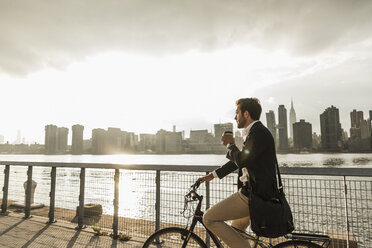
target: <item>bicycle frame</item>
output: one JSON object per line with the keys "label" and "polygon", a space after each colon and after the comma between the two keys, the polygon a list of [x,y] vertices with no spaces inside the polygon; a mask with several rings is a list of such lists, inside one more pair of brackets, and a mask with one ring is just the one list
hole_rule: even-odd
{"label": "bicycle frame", "polygon": [[[210,237],[218,248],[223,248],[223,247],[219,239],[204,225],[203,220],[203,216],[204,212],[202,211],[201,210],[201,206],[203,198],[204,197],[200,195],[195,192],[195,190],[193,190],[189,193],[191,194],[193,199],[197,199],[198,200],[198,204],[195,210],[190,228],[188,230],[188,235],[184,241],[182,248],[185,248],[197,223],[200,222],[206,230]],[[255,242],[253,248],[257,247],[259,241],[259,237],[254,237],[244,232],[241,233],[244,233],[251,240]],[[268,247],[272,247],[272,245],[271,244],[267,244],[264,242],[262,242],[262,245],[264,245]]]}

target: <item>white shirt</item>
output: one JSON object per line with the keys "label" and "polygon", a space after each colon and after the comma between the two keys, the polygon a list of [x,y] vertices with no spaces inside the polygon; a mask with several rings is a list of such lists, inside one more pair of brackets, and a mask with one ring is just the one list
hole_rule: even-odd
{"label": "white shirt", "polygon": [[[246,127],[243,131],[243,140],[245,141],[248,136],[253,125],[257,122],[259,122],[259,120],[255,120]],[[243,175],[238,179],[243,183],[248,181],[248,172],[246,168],[242,168],[242,171]],[[219,177],[218,176],[216,172],[217,171],[213,171],[212,173],[215,178]]]}

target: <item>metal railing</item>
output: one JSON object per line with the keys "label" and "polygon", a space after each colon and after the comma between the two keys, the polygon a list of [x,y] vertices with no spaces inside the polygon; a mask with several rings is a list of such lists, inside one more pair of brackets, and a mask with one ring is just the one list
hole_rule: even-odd
{"label": "metal railing", "polygon": [[[187,221],[181,214],[183,207],[183,195],[191,184],[199,177],[219,167],[216,166],[162,165],[128,165],[114,164],[27,162],[0,161],[0,185],[4,185],[1,206],[1,213],[6,214],[12,202],[25,200],[24,214],[26,219],[31,215],[39,215],[47,217],[49,223],[59,220],[76,222],[77,228],[82,229],[86,224],[108,229],[116,239],[120,232],[137,237],[146,237],[159,228],[176,225],[184,226]],[[372,168],[340,168],[282,167],[281,171],[286,194],[294,215],[296,231],[330,235],[339,246],[335,243],[333,247],[352,247],[357,243],[358,247],[372,247]],[[204,210],[236,191],[236,175],[232,174],[221,180],[214,180],[201,186],[200,191],[205,197]],[[87,203],[101,204],[103,211],[101,216],[89,219],[84,211]],[[47,205],[42,209],[32,209],[31,190],[33,180],[39,182],[35,192],[35,199]],[[201,228],[196,231],[203,237],[205,232]],[[26,190],[22,192],[24,182]]]}

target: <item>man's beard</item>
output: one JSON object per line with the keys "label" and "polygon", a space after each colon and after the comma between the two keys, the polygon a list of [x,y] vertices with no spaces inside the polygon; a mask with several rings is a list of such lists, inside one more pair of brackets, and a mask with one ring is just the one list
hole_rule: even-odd
{"label": "man's beard", "polygon": [[243,117],[242,118],[240,121],[239,119],[238,128],[243,128],[245,125],[247,121],[247,119]]}

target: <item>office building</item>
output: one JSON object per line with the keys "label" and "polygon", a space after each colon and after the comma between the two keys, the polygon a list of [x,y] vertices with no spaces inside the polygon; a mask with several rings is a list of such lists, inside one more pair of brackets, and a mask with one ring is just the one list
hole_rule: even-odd
{"label": "office building", "polygon": [[312,144],[312,138],[313,140],[312,133],[312,125],[304,120],[301,119],[300,122],[295,122],[293,125],[293,136],[294,148],[299,151],[304,150],[311,150],[313,145]]}
{"label": "office building", "polygon": [[294,135],[293,137],[293,124],[296,123],[297,119],[296,121],[296,113],[293,106],[293,99],[291,102],[291,105],[289,117],[290,135],[290,139],[291,137],[293,140]]}
{"label": "office building", "polygon": [[223,134],[225,131],[229,131],[233,132],[233,123],[224,123],[222,124],[214,124],[214,129],[215,139],[216,143],[220,143],[221,142],[221,138]]}
{"label": "office building", "polygon": [[57,153],[62,154],[67,152],[68,146],[68,137],[69,129],[65,127],[59,127],[57,131]]}
{"label": "office building", "polygon": [[99,129],[93,129],[92,132],[92,154],[105,154],[106,152],[106,131],[103,129],[97,128]]}
{"label": "office building", "polygon": [[266,117],[267,127],[271,133],[274,139],[275,143],[277,143],[276,138],[277,134],[276,127],[275,115],[274,111],[270,110],[267,114],[266,112]]}
{"label": "office building", "polygon": [[182,151],[182,132],[170,132],[163,130],[159,130],[156,135],[156,152],[159,153],[181,153]]}
{"label": "office building", "polygon": [[214,139],[213,135],[210,133],[209,133],[207,129],[203,130],[191,130],[190,133],[190,143],[196,143],[200,144],[205,143],[212,143]]}
{"label": "office building", "polygon": [[139,144],[140,146],[140,151],[150,152],[154,152],[155,151],[156,141],[156,135],[152,134],[140,134],[140,140]]}
{"label": "office building", "polygon": [[76,124],[78,125],[72,125],[72,145],[71,149],[72,154],[79,155],[77,154],[82,154],[84,150],[83,149],[83,138],[84,126]]}
{"label": "office building", "polygon": [[288,138],[287,111],[284,105],[279,105],[278,112],[279,124],[278,122],[279,141],[279,148],[278,150],[282,152],[287,152],[288,150]]}
{"label": "office building", "polygon": [[55,125],[49,125],[45,126],[45,154],[56,154],[57,152],[57,139],[58,127]]}
{"label": "office building", "polygon": [[336,152],[341,150],[342,146],[342,130],[339,118],[339,112],[338,108],[332,106],[328,108],[320,115],[321,137],[322,149],[325,151],[332,152]]}
{"label": "office building", "polygon": [[107,155],[108,154],[113,154],[120,153],[123,147],[122,143],[123,137],[122,139],[123,133],[120,128],[117,128],[109,127],[106,132],[106,146],[105,146]]}
{"label": "office building", "polygon": [[351,125],[351,127],[354,127],[359,128],[362,120],[364,119],[363,116],[363,112],[361,111],[356,111],[354,108],[353,112],[350,113]]}

